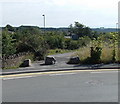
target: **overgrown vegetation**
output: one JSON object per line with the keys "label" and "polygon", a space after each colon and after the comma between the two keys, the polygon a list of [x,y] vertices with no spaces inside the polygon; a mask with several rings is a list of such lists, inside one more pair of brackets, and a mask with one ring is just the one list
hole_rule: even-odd
{"label": "overgrown vegetation", "polygon": [[[30,59],[33,63],[34,59],[34,54],[30,53],[25,54],[27,55],[22,55],[21,58],[21,60],[19,60],[19,62],[15,60],[17,59],[11,59],[17,62],[16,63],[16,64],[13,65],[15,66],[12,65],[4,67],[2,66],[3,69],[14,69],[19,68],[21,64],[22,64],[25,59]],[[11,61],[10,59],[9,61]],[[8,64],[8,63],[7,62],[7,64]]]}
{"label": "overgrown vegetation", "polygon": [[[84,45],[88,44],[89,36],[84,37],[79,39],[80,40],[74,40],[71,38],[65,38],[69,33],[69,32],[59,31],[46,31],[44,32],[40,30],[40,28],[32,26],[27,26],[13,27],[9,25],[8,25],[2,29],[2,53],[3,57],[6,56],[13,55],[11,54],[16,54],[22,52],[30,52],[34,53],[35,59],[39,60],[44,59],[44,58],[48,52],[48,50],[52,49],[56,49],[71,50],[77,49],[82,46],[86,46]],[[75,23],[76,26],[84,28],[84,33],[87,33],[88,28],[81,24],[77,23]],[[70,28],[69,31],[72,31],[70,32],[71,34],[73,30],[76,28]],[[80,28],[77,30],[75,30],[75,32],[79,31]],[[90,32],[89,30],[88,34]],[[78,34],[77,34],[75,35],[80,35]],[[86,39],[88,40],[85,40]]]}
{"label": "overgrown vegetation", "polygon": [[[118,49],[118,43],[120,42],[120,38],[118,34],[116,32],[112,33],[98,33],[92,30],[84,25],[79,23],[80,22],[75,22],[74,26],[72,25],[69,26],[69,30],[67,31],[56,31],[58,30],[52,31],[47,31],[43,32],[39,27],[29,26],[11,27],[13,26],[7,25],[6,27],[2,28],[2,56],[8,56],[14,54],[16,54],[22,52],[30,52],[34,55],[33,59],[35,60],[39,60],[44,59],[45,56],[49,54],[53,54],[60,53],[69,52],[69,51],[78,49],[80,50],[76,52],[76,56],[77,55],[80,57],[81,63],[93,63],[91,64],[98,63],[105,63],[116,62],[120,62],[119,53],[120,55],[120,46]],[[77,39],[71,38],[74,34],[75,35],[77,36]],[[65,38],[65,36],[69,36],[70,38]]]}
{"label": "overgrown vegetation", "polygon": [[61,54],[71,52],[75,50],[71,50],[61,49],[50,49],[48,53],[48,55]]}
{"label": "overgrown vegetation", "polygon": [[98,38],[97,36],[97,39],[91,39],[90,44],[86,45],[88,46],[82,47],[80,48],[78,52],[77,51],[75,55],[78,55],[80,57],[81,61],[81,63],[88,64],[103,63],[118,63],[120,62],[120,58],[119,56],[120,54],[119,49],[120,51],[119,43],[120,39],[118,33],[108,33],[104,34],[100,34]]}

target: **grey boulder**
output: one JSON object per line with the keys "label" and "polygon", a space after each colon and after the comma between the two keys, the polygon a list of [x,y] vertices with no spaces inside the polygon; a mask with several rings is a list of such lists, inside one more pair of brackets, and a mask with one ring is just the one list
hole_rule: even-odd
{"label": "grey boulder", "polygon": [[80,62],[80,58],[78,57],[71,57],[67,63],[68,64],[79,64]]}
{"label": "grey boulder", "polygon": [[27,60],[24,60],[22,64],[19,66],[23,67],[27,67],[31,66],[31,60],[29,59],[25,59]]}
{"label": "grey boulder", "polygon": [[56,60],[53,56],[47,56],[45,59],[45,65],[51,65],[55,64]]}

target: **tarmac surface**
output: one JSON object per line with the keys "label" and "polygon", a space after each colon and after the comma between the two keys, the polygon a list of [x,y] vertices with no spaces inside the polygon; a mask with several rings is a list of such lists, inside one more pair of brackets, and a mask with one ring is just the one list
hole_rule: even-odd
{"label": "tarmac surface", "polygon": [[108,102],[118,102],[118,76],[118,70],[89,70],[83,71],[85,70],[80,71],[82,70],[72,71],[74,70],[70,71],[61,71],[51,72],[33,73],[19,74],[11,75],[7,75],[3,76],[2,83],[2,101],[5,102],[106,102],[105,104]]}

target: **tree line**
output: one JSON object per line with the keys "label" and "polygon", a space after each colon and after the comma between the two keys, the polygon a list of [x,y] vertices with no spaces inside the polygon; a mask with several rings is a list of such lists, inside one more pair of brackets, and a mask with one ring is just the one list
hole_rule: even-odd
{"label": "tree line", "polygon": [[[47,54],[49,49],[57,49],[55,48],[61,49],[65,49],[72,50],[77,49],[80,47],[84,47],[88,45],[91,41],[95,40],[99,40],[99,37],[101,37],[101,39],[107,42],[108,42],[109,39],[113,39],[112,35],[104,34],[99,33],[99,34],[88,27],[84,25],[79,23],[80,22],[75,22],[72,26],[72,23],[69,27],[69,29],[67,32],[63,31],[57,31],[59,30],[51,31],[42,31],[39,27],[31,26],[27,26],[13,27],[10,25],[5,26],[7,27],[2,28],[2,53],[3,57],[6,56],[13,55],[11,54],[16,54],[22,52],[32,52],[34,55],[35,59],[39,59],[39,60],[43,59],[46,54]],[[65,38],[65,36],[70,36],[74,34],[78,36],[78,39],[76,40],[71,39],[73,38]]]}

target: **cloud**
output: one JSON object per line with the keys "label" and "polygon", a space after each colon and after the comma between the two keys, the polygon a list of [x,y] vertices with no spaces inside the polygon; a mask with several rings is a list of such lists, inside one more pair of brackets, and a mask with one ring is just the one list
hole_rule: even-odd
{"label": "cloud", "polygon": [[[29,19],[26,19],[28,21],[27,23],[31,23],[34,21],[38,21],[33,23],[33,24],[37,24],[41,22],[42,25],[42,17],[41,20],[36,17],[40,17],[43,13],[46,14],[47,24],[50,25],[52,25],[51,24],[55,26],[58,25],[65,25],[77,20],[78,21],[82,22],[91,26],[93,25],[100,26],[100,23],[103,23],[107,25],[106,21],[107,21],[114,24],[117,20],[118,6],[118,1],[120,0],[0,0],[0,4],[2,1],[3,5],[2,7],[4,12],[3,16],[4,18],[4,23],[5,25],[6,21],[10,21],[10,23],[18,24],[22,23],[26,23],[26,21],[25,20],[28,16]],[[12,18],[13,18],[13,15],[17,17],[18,20],[14,21]],[[22,13],[23,13],[24,17],[21,15],[19,14]],[[18,12],[18,11],[22,11],[23,12]],[[29,11],[29,15],[27,14]],[[21,2],[23,3],[18,3]],[[8,17],[9,17],[11,18],[7,18]],[[93,22],[96,21],[97,21],[97,22]],[[34,17],[33,15],[34,13]],[[64,23],[63,21],[64,19]],[[100,22],[98,23],[98,21]]]}
{"label": "cloud", "polygon": [[119,1],[120,0],[0,0],[0,2],[26,2],[24,3],[29,2],[34,2],[38,3],[36,2],[42,3],[48,5],[53,5],[64,6],[68,6],[72,5],[77,6],[85,6],[93,8],[103,8],[107,7],[105,8],[109,7],[113,6],[112,7],[117,5]]}
{"label": "cloud", "polygon": [[63,6],[67,4],[67,1],[66,3],[67,0],[52,0],[53,4],[60,6]]}

